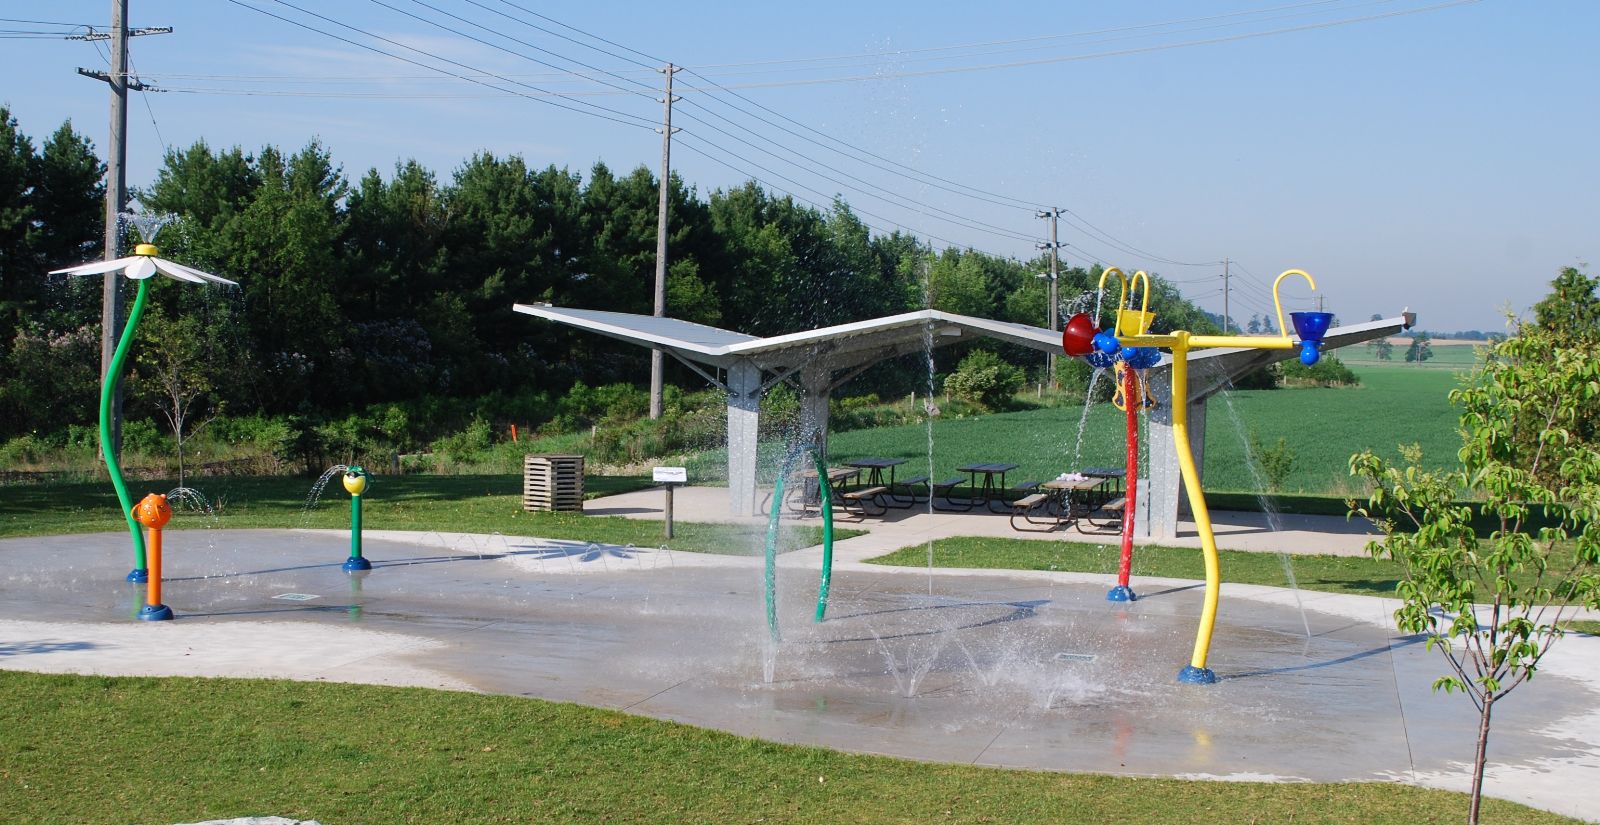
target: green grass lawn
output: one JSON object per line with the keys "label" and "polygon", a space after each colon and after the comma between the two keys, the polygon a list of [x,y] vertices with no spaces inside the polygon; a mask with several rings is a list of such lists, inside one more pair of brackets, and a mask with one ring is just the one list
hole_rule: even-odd
{"label": "green grass lawn", "polygon": [[[1052,570],[1116,575],[1121,546],[1111,539],[1106,545],[1072,541],[1044,541],[1008,538],[956,537],[933,542],[935,567],[993,569]],[[1396,563],[1368,558],[1325,555],[1295,555],[1290,558],[1297,585],[1303,589],[1366,595],[1392,595],[1401,570]],[[1203,555],[1198,549],[1139,545],[1133,553],[1133,576],[1204,580]],[[1219,556],[1224,582],[1288,586],[1289,579],[1277,554],[1221,550]],[[877,564],[922,567],[929,563],[926,544],[905,548],[867,561]]]}
{"label": "green grass lawn", "polygon": [[[1049,541],[994,537],[953,537],[933,541],[933,566],[947,568],[1041,570],[1116,574],[1120,557],[1120,542],[1112,537],[1102,544],[1073,541]],[[1296,584],[1301,589],[1360,595],[1392,596],[1403,571],[1397,563],[1365,556],[1297,555],[1287,556]],[[1132,576],[1204,580],[1203,554],[1197,549],[1149,545],[1134,548]],[[1223,582],[1287,587],[1291,584],[1281,556],[1271,553],[1218,550]],[[876,564],[921,567],[928,565],[928,544],[907,547],[866,561]],[[1562,570],[1572,564],[1571,550],[1558,549],[1550,566]],[[1528,585],[1534,583],[1532,571],[1513,577]],[[1579,621],[1571,624],[1577,631],[1600,623]]]}
{"label": "green grass lawn", "polygon": [[[41,675],[0,671],[6,711],[0,729],[0,806],[7,821],[53,823],[174,822],[273,814],[343,825],[412,822],[485,823],[1043,823],[1076,822],[1165,823],[1177,821],[1402,824],[1460,822],[1467,807],[1465,795],[1392,784],[1282,784],[1193,781],[1032,772],[913,762],[767,742],[615,712],[522,698],[412,689],[252,680]],[[1536,825],[1575,821],[1492,798],[1485,801],[1484,821]]]}
{"label": "green grass lawn", "polygon": [[[521,478],[513,475],[449,476],[375,476],[363,500],[363,526],[367,529],[461,532],[578,540],[620,545],[669,546],[676,550],[739,554],[762,552],[764,538],[746,527],[676,521],[673,541],[663,539],[661,523],[610,516],[586,516],[578,513],[528,512],[521,509]],[[191,482],[215,504],[215,518],[191,512],[177,512],[169,529],[237,528],[349,528],[349,501],[337,478],[330,482],[319,505],[307,514],[303,508],[313,480],[288,477],[216,477]],[[0,496],[0,537],[126,530],[110,481],[11,485]],[[647,488],[652,483],[646,478],[587,476],[585,492],[595,495]],[[783,532],[785,550],[820,543],[820,526],[805,525]],[[170,481],[131,481],[129,492],[137,498],[149,492],[166,492],[176,484]],[[840,540],[860,533],[839,528],[835,533]]]}
{"label": "green grass lawn", "polygon": [[[1208,405],[1204,471],[1208,490],[1258,492],[1262,490],[1246,463],[1246,442],[1252,429],[1267,446],[1284,437],[1297,457],[1284,492],[1344,495],[1353,489],[1347,472],[1350,455],[1368,447],[1390,458],[1399,444],[1421,443],[1426,461],[1437,468],[1453,462],[1459,443],[1456,428],[1457,413],[1446,398],[1456,384],[1452,372],[1376,366],[1359,370],[1363,381],[1360,387],[1234,391],[1214,397]],[[1080,454],[1077,437],[1082,407],[1050,408],[935,421],[930,473],[927,428],[920,425],[845,432],[830,436],[829,452],[838,461],[857,456],[887,456],[907,459],[901,474],[927,474],[939,479],[955,475],[956,466],[992,460],[1020,464],[1007,481],[1042,480],[1085,466],[1122,466],[1124,462],[1124,414],[1105,402],[1090,409]]]}

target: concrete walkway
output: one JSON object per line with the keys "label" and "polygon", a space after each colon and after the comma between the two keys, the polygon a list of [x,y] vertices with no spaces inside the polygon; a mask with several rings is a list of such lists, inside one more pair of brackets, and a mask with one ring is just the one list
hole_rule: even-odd
{"label": "concrete walkway", "polygon": [[[26,620],[0,620],[0,668],[54,672],[264,677],[428,686],[574,701],[776,740],[935,761],[1136,775],[1298,781],[1392,781],[1464,790],[1476,716],[1463,698],[1434,695],[1429,686],[1447,667],[1437,653],[1392,630],[1390,600],[1227,584],[1209,664],[1223,679],[1211,687],[1175,684],[1193,643],[1201,593],[1193,581],[1139,579],[1137,603],[1106,603],[1110,576],[1043,572],[915,571],[862,564],[871,542],[924,541],[941,516],[892,520],[904,533],[883,528],[840,547],[826,622],[813,622],[817,596],[816,550],[785,554],[777,577],[777,643],[766,622],[760,559],[499,536],[368,532],[372,573],[354,578],[340,570],[348,539],[337,531],[169,531],[165,600],[179,615],[172,623],[136,622],[141,589],[121,582],[129,557],[126,533],[0,540],[0,599]],[[1535,680],[1497,705],[1487,793],[1584,818],[1600,810],[1600,638],[1576,636],[1560,641]],[[645,508],[617,497],[599,502],[590,512]]]}
{"label": "concrete walkway", "polygon": [[[1043,533],[1013,530],[1008,515],[980,508],[967,512],[930,511],[925,503],[909,509],[890,509],[882,516],[853,520],[837,517],[836,524],[869,533],[837,544],[835,560],[857,561],[905,547],[922,545],[933,539],[955,536],[1003,537],[1047,541],[1075,541],[1119,545],[1121,533],[1109,531],[1082,533],[1070,526]],[[1220,511],[1212,514],[1215,539],[1221,549],[1367,557],[1366,543],[1382,536],[1364,520],[1330,516],[1317,516]],[[730,515],[727,487],[681,487],[674,492],[674,519],[687,522],[732,523],[765,526],[767,516],[743,518]],[[664,493],[659,488],[605,497],[586,502],[584,513],[660,521],[663,517]],[[1201,547],[1193,522],[1180,522],[1178,538],[1155,541],[1163,546]],[[763,511],[770,506],[770,490],[761,490]],[[796,518],[799,523],[818,522],[816,517]],[[784,519],[796,517],[785,510]]]}

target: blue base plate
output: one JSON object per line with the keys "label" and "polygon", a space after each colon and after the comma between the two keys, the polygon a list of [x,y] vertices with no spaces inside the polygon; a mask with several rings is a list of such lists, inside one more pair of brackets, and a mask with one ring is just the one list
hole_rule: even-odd
{"label": "blue base plate", "polygon": [[1177,682],[1187,684],[1211,684],[1216,683],[1218,679],[1214,672],[1208,668],[1198,668],[1191,665],[1185,667],[1178,676]]}
{"label": "blue base plate", "polygon": [[130,583],[141,584],[148,583],[148,569],[133,569],[126,577],[126,581]]}
{"label": "blue base plate", "polygon": [[363,557],[349,557],[342,566],[342,569],[347,572],[368,571],[372,569],[372,563]]}
{"label": "blue base plate", "polygon": [[1118,585],[1108,592],[1106,597],[1108,601],[1117,602],[1131,602],[1137,600],[1137,595],[1132,591],[1130,587]]}
{"label": "blue base plate", "polygon": [[174,615],[170,608],[164,605],[145,605],[141,610],[139,614],[140,619],[146,621],[161,621],[174,619]]}

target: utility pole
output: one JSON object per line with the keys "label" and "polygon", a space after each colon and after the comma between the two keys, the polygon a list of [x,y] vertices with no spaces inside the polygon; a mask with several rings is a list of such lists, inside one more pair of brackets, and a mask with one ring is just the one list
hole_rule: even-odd
{"label": "utility pole", "polygon": [[1229,308],[1229,300],[1230,260],[1225,258],[1223,279],[1224,283],[1223,289],[1224,307],[1223,320],[1224,318],[1223,330],[1223,334],[1229,334],[1231,326]]}
{"label": "utility pole", "polygon": [[[1038,249],[1050,249],[1050,271],[1048,275],[1048,305],[1047,318],[1048,328],[1053,332],[1058,331],[1058,305],[1059,249],[1062,245],[1058,240],[1058,219],[1063,210],[1054,207],[1047,210],[1036,212],[1036,217],[1049,220],[1049,243],[1035,244]],[[1056,388],[1058,384],[1055,367],[1055,354],[1051,351],[1047,356],[1047,381],[1052,388]]]}
{"label": "utility pole", "polygon": [[[109,40],[111,44],[111,65],[109,73],[78,68],[79,74],[106,82],[110,88],[110,132],[107,161],[104,240],[104,259],[109,261],[121,257],[120,216],[126,208],[126,168],[127,92],[152,90],[144,84],[128,77],[127,41],[130,36],[170,33],[171,27],[154,27],[129,31],[127,26],[128,0],[111,0],[111,29],[109,33],[91,32],[87,34],[68,36],[69,40]],[[116,273],[109,273],[104,277],[103,290],[101,349],[101,375],[104,382],[109,373],[113,354],[122,326],[121,280]],[[122,389],[120,384],[113,389],[110,419],[111,455],[120,455],[122,412]]]}
{"label": "utility pole", "polygon": [[[670,143],[674,129],[671,124],[672,105],[675,101],[672,91],[672,79],[678,68],[669,62],[662,70],[666,75],[665,93],[663,99],[662,153],[658,208],[658,229],[653,316],[664,317],[666,302],[667,246],[670,162]],[[651,357],[650,419],[659,419],[663,409],[663,378],[664,358],[662,350],[654,348]]]}
{"label": "utility pole", "polygon": [[1316,297],[1317,312],[1324,312],[1324,296],[1319,293]]}

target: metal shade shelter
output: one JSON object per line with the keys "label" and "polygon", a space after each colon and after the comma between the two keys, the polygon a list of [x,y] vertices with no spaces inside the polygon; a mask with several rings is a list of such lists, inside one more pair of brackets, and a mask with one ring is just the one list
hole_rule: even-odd
{"label": "metal shade shelter", "polygon": [[[873,364],[890,358],[986,336],[1049,353],[1061,352],[1061,332],[929,309],[764,338],[672,318],[535,304],[516,304],[515,311],[640,346],[663,350],[727,394],[728,473],[733,514],[755,515],[759,398],[774,386],[791,378],[800,385],[803,427],[822,433],[825,448],[830,394]],[[1146,526],[1146,535],[1166,538],[1175,535],[1180,497],[1179,479],[1173,458],[1170,411],[1159,407],[1151,417],[1151,480],[1138,522]],[[1290,351],[1215,349],[1190,355],[1190,419],[1193,432],[1203,433],[1205,400],[1247,371],[1294,356]],[[1412,315],[1330,329],[1323,349],[1332,349],[1398,333],[1415,321]],[[1148,380],[1157,397],[1170,397],[1170,355],[1152,369]]]}

